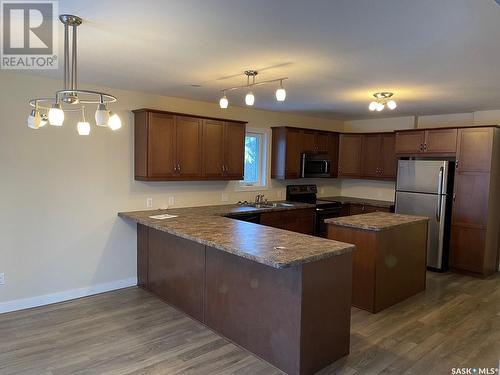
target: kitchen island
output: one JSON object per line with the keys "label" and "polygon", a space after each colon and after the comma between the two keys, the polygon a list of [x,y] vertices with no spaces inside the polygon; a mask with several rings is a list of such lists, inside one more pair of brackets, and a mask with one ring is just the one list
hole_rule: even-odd
{"label": "kitchen island", "polygon": [[331,239],[348,242],[356,245],[356,251],[353,256],[353,273],[352,302],[353,306],[375,313],[380,311],[424,290],[426,283],[426,264],[428,221],[427,217],[404,215],[381,212],[327,219],[327,237]]}
{"label": "kitchen island", "polygon": [[[262,213],[313,208],[305,203],[267,208],[240,207],[234,205],[199,207],[151,211],[126,212],[118,215],[137,222],[138,284],[248,350],[289,374],[311,374],[349,353],[353,245],[238,220],[238,216],[256,212]],[[176,217],[160,220],[150,216],[167,213]]]}

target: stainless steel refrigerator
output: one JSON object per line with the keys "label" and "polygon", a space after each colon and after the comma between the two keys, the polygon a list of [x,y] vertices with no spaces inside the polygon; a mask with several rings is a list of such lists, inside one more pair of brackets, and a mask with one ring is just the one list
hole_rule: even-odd
{"label": "stainless steel refrigerator", "polygon": [[429,269],[443,272],[448,270],[448,255],[451,224],[451,212],[453,188],[454,162],[441,160],[399,160],[396,187],[396,204],[395,209],[396,213],[423,216],[429,217],[427,257],[427,265]]}

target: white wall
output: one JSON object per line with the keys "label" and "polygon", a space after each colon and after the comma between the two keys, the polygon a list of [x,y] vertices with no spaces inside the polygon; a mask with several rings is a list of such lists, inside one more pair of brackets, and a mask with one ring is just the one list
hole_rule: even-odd
{"label": "white wall", "polygon": [[[344,131],[349,132],[368,132],[391,131],[404,129],[421,128],[457,127],[475,125],[500,124],[500,110],[485,111],[440,115],[412,116],[348,121],[344,122]],[[386,200],[394,200],[395,183],[391,182],[343,179],[341,182],[341,194],[347,196],[379,199]]]}
{"label": "white wall", "polygon": [[[112,107],[122,118],[123,128],[115,134],[108,129],[93,127],[90,137],[79,137],[76,132],[76,117],[68,118],[63,128],[47,127],[36,131],[26,128],[26,118],[30,109],[26,101],[33,97],[51,96],[60,86],[60,81],[15,73],[0,71],[1,122],[0,127],[0,171],[1,175],[0,214],[0,272],[5,272],[6,285],[0,287],[0,312],[16,308],[132,284],[136,275],[135,226],[115,216],[119,211],[145,209],[146,197],[153,197],[155,207],[163,206],[171,195],[175,197],[177,207],[197,205],[221,204],[221,191],[228,192],[230,202],[254,198],[255,192],[235,192],[235,183],[219,182],[169,182],[147,183],[133,181],[132,114],[129,110],[145,107],[248,121],[250,127],[265,127],[287,125],[333,130],[342,130],[342,122],[298,116],[291,114],[232,107],[225,111],[220,110],[217,103],[198,102],[183,99],[101,88],[117,96],[119,101]],[[335,180],[318,180],[324,195],[339,195],[341,182]],[[284,196],[285,183],[273,182],[271,188],[264,192],[269,199],[277,199],[280,192]],[[93,118],[92,109],[87,116]]]}

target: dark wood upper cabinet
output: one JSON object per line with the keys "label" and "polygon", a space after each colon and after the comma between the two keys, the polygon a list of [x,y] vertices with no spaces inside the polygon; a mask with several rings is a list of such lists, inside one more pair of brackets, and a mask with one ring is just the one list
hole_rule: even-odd
{"label": "dark wood upper cabinet", "polygon": [[135,179],[146,181],[150,180],[159,181],[180,180],[243,179],[245,126],[244,122],[222,120],[148,109],[133,110],[135,116],[134,131],[134,161]]}
{"label": "dark wood upper cabinet", "polygon": [[453,201],[450,253],[450,264],[452,269],[482,276],[486,276],[498,270],[500,213],[500,198],[498,191],[500,184],[500,129],[493,127],[458,129],[458,138]]}
{"label": "dark wood upper cabinet", "polygon": [[293,179],[300,178],[301,174],[301,157],[303,153],[327,153],[332,161],[330,177],[337,177],[338,143],[338,133],[316,130],[288,127],[273,127],[272,130],[271,178],[280,179]]}
{"label": "dark wood upper cabinet", "polygon": [[338,173],[338,177],[345,177],[358,178],[362,177],[362,155],[363,135],[359,134],[351,134],[345,133],[339,135],[339,150]]}
{"label": "dark wood upper cabinet", "polygon": [[396,132],[396,144],[395,148],[397,154],[414,155],[421,154],[454,155],[456,151],[457,135],[457,128],[452,129],[433,129],[423,130],[401,131]]}
{"label": "dark wood upper cabinet", "polygon": [[243,180],[244,170],[244,163],[245,135],[246,129],[245,124],[236,122],[226,121],[224,125],[224,176],[237,180]]}
{"label": "dark wood upper cabinet", "polygon": [[363,173],[361,177],[379,179],[394,179],[396,175],[396,158],[394,146],[395,144],[395,137],[393,133],[375,133],[371,134],[363,134],[362,159],[362,163]]}

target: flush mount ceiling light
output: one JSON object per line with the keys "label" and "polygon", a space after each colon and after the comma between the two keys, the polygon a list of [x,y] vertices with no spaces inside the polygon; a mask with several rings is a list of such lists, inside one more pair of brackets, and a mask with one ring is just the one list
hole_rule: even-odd
{"label": "flush mount ceiling light", "polygon": [[283,81],[288,79],[288,77],[285,77],[258,82],[257,83],[255,78],[259,72],[255,70],[248,70],[243,73],[247,76],[247,85],[238,86],[227,88],[221,90],[222,96],[219,101],[220,108],[224,109],[228,108],[229,102],[225,92],[238,90],[245,89],[249,90],[245,97],[245,104],[248,106],[253,106],[255,102],[255,96],[251,90],[254,86],[258,86],[276,83],[279,82],[280,84],[279,88],[275,91],[276,100],[280,102],[285,101],[286,95],[286,91],[283,87]]}
{"label": "flush mount ceiling light", "polygon": [[376,99],[370,103],[368,107],[370,111],[381,111],[387,106],[390,110],[394,110],[397,106],[397,104],[392,98],[394,94],[391,92],[381,92],[377,93],[372,94]]}
{"label": "flush mount ceiling light", "polygon": [[[66,112],[76,112],[80,113],[84,116],[84,105],[89,104],[98,104],[95,113],[96,126],[108,126],[112,131],[121,128],[121,121],[117,114],[111,115],[107,107],[111,103],[116,102],[116,97],[102,92],[78,89],[77,84],[77,27],[82,24],[82,19],[77,16],[65,14],[59,16],[60,21],[64,24],[64,89],[56,92],[55,97],[31,99],[28,103],[34,108],[28,118],[28,127],[34,129],[38,129],[44,126],[48,121],[51,126],[63,126]],[[80,135],[88,135],[90,131],[90,124],[83,118],[77,125],[77,130]],[[70,67],[70,57],[69,28],[72,27],[71,58],[71,70]]]}

